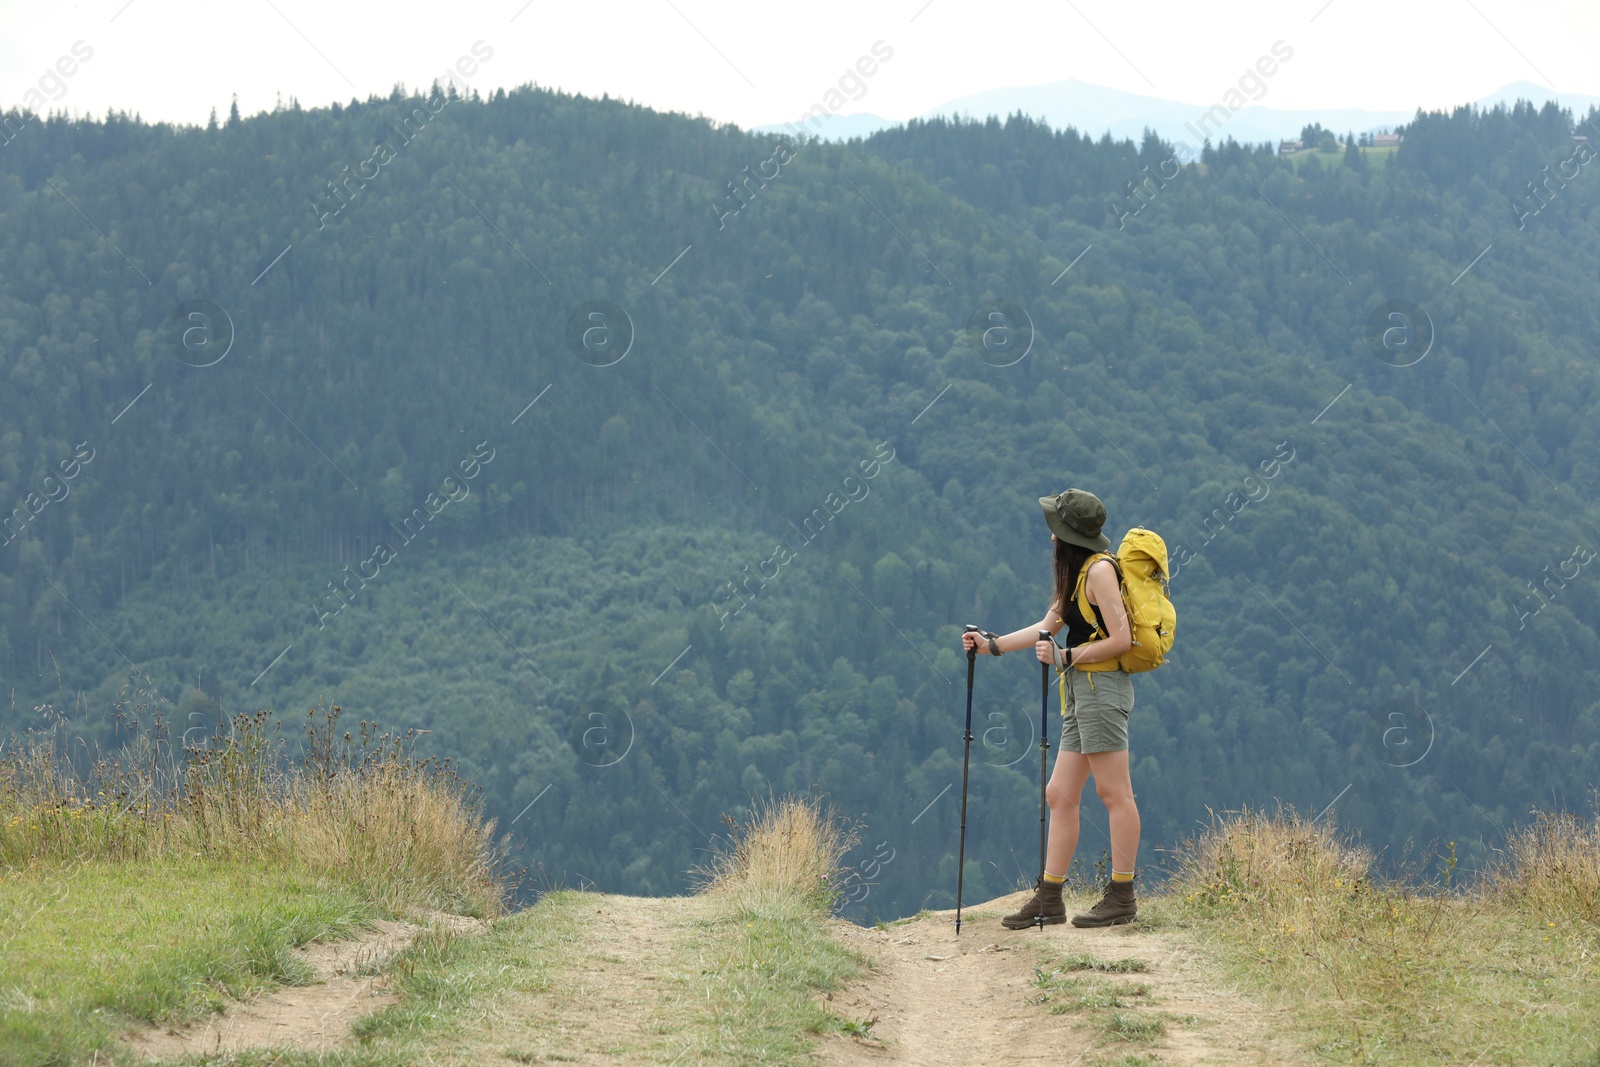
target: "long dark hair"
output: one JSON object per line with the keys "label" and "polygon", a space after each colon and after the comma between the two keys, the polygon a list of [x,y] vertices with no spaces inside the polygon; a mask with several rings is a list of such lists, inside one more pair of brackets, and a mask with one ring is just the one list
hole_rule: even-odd
{"label": "long dark hair", "polygon": [[1094,554],[1093,550],[1057,538],[1054,543],[1054,610],[1063,621],[1066,609],[1072,599],[1079,573],[1084,563]]}

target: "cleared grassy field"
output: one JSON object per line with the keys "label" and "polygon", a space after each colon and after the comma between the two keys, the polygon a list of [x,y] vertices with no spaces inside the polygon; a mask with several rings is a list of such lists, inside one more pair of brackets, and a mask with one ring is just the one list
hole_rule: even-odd
{"label": "cleared grassy field", "polygon": [[[1282,158],[1287,159],[1297,170],[1304,166],[1308,160],[1315,159],[1323,167],[1342,166],[1345,150],[1342,148],[1332,151],[1311,150],[1298,152]],[[1365,147],[1360,149],[1369,166],[1384,166],[1398,149],[1394,145],[1383,147]]]}

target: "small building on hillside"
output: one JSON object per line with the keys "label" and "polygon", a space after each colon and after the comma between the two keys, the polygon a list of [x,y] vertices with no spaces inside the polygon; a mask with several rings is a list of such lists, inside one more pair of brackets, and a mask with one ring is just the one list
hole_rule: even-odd
{"label": "small building on hillside", "polygon": [[1280,141],[1279,152],[1280,156],[1293,154],[1304,149],[1305,146],[1301,140],[1296,139],[1294,140],[1284,140]]}
{"label": "small building on hillside", "polygon": [[1373,147],[1396,147],[1403,142],[1403,136],[1392,133],[1381,133],[1373,136]]}

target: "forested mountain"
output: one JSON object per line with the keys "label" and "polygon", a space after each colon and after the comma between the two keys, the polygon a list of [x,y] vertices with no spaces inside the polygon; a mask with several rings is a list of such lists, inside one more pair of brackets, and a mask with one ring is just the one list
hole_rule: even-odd
{"label": "forested mountain", "polygon": [[[585,882],[628,893],[678,890],[722,821],[768,790],[821,792],[865,824],[851,915],[897,915],[953,895],[965,663],[956,649],[962,623],[1013,630],[1044,613],[1050,544],[1035,498],[1076,484],[1106,500],[1113,539],[1135,523],[1161,531],[1175,554],[1179,639],[1170,664],[1138,680],[1131,742],[1149,866],[1208,809],[1283,801],[1340,819],[1399,863],[1439,839],[1476,867],[1532,804],[1581,805],[1597,781],[1600,491],[1600,251],[1591,150],[1597,120],[1548,107],[1417,115],[1395,155],[1292,162],[1232,141],[1185,162],[1159,141],[1093,141],[1025,120],[917,123],[845,145],[801,144],[621,104],[527,89],[486,99],[400,94],[312,112],[295,106],[202,129],[34,116],[0,151],[0,502],[0,664],[12,731],[69,714],[72,733],[109,745],[117,706],[198,737],[227,711],[340,703],[348,717],[426,730],[425,749],[457,760],[545,884]],[[1031,877],[1036,861],[1038,666],[1021,656],[979,662],[967,886],[980,895]],[[1105,843],[1090,807],[1084,857]],[[982,333],[1000,301],[1010,333]]]}

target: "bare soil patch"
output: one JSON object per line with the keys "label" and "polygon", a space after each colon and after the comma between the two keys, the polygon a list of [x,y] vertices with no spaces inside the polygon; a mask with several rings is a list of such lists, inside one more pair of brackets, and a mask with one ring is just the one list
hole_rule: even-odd
{"label": "bare soil patch", "polygon": [[[1017,893],[964,910],[962,935],[955,935],[951,910],[880,930],[839,923],[839,935],[874,961],[872,969],[861,981],[831,996],[830,1006],[847,1021],[862,1025],[868,1036],[829,1035],[818,1050],[820,1063],[842,1067],[906,1065],[980,1067],[1037,1063],[1065,1067],[1116,1062],[1131,1054],[1170,1064],[1284,1064],[1304,1061],[1304,1054],[1281,1034],[1292,1032],[1286,1018],[1243,995],[1216,972],[1180,931],[1141,931],[1138,924],[1085,931],[1066,925],[1020,931],[1006,931],[997,920],[1026,901],[1031,893]],[[1106,1013],[1079,1011],[1052,1015],[1034,978],[1041,961],[1084,953],[1102,960],[1142,960],[1146,971],[1101,977],[1131,980],[1148,988],[1129,1013],[1135,1020],[1160,1020],[1163,1033],[1149,1041],[1129,1041],[1105,1028]]]}

